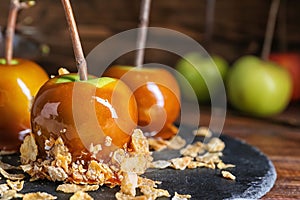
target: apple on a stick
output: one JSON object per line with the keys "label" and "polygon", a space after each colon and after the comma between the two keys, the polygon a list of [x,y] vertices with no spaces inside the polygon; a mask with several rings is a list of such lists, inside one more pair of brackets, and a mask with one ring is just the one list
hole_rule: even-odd
{"label": "apple on a stick", "polygon": [[[137,125],[137,108],[135,99],[130,89],[122,81],[111,78],[97,78],[88,76],[86,64],[71,6],[69,0],[62,0],[68,24],[70,28],[70,32],[78,71],[78,74],[67,74],[55,77],[51,79],[42,86],[37,95],[33,104],[31,116],[32,131],[39,149],[39,157],[46,159],[45,146],[45,142],[54,139],[61,138],[72,155],[74,160],[81,159],[88,161],[92,159],[96,159],[103,162],[109,162],[114,151],[120,148],[125,148],[131,138],[133,131]],[[97,145],[99,151],[92,158],[93,148]]]}
{"label": "apple on a stick", "polygon": [[166,70],[158,68],[154,68],[123,66],[112,66],[104,72],[104,76],[112,77],[120,79],[126,83],[133,92],[137,102],[138,110],[138,124],[144,132],[150,136],[160,137],[165,139],[169,139],[177,133],[177,128],[173,124],[180,112],[180,91],[176,80],[171,73]]}
{"label": "apple on a stick", "polygon": [[13,150],[17,151],[22,142],[24,137],[29,133],[31,128],[30,123],[30,111],[32,102],[40,87],[48,80],[48,76],[44,70],[37,64],[31,61],[20,58],[13,58],[13,41],[17,16],[19,10],[33,6],[35,2],[34,1],[20,2],[17,0],[11,0],[10,8],[6,33],[6,39],[5,58],[0,58],[0,74],[1,72],[0,86],[0,150]]}
{"label": "apple on a stick", "polygon": [[180,109],[180,91],[176,80],[171,73],[166,70],[158,68],[143,67],[144,52],[147,33],[147,27],[149,22],[150,0],[143,0],[141,4],[140,19],[141,19],[137,41],[137,53],[135,63],[136,67],[130,66],[113,66],[106,70],[103,75],[104,76],[112,77],[120,79],[126,83],[133,92],[137,102],[138,110],[138,124],[148,137],[160,137],[164,139],[168,139],[177,134],[178,130],[173,124],[179,115]]}
{"label": "apple on a stick", "polygon": [[266,117],[278,114],[284,110],[290,102],[292,89],[292,81],[290,75],[286,69],[272,62],[268,61],[274,29],[275,22],[278,10],[280,4],[280,0],[273,0],[270,9],[265,38],[261,58],[257,58],[253,56],[245,56],[237,60],[230,71],[227,81],[227,95],[232,106],[245,113],[255,116],[262,117]]}

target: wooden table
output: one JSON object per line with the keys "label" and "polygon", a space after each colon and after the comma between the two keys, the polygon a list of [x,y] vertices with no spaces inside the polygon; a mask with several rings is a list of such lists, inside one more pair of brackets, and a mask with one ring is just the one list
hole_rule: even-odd
{"label": "wooden table", "polygon": [[[224,134],[243,140],[259,149],[270,158],[275,166],[277,173],[277,179],[274,186],[269,193],[268,193],[261,199],[300,199],[300,104],[299,102],[292,105],[283,113],[271,119],[260,119],[243,116],[230,109],[227,111],[227,115],[223,131]],[[206,108],[200,108],[201,117],[200,124],[208,127],[210,118],[210,109]]]}

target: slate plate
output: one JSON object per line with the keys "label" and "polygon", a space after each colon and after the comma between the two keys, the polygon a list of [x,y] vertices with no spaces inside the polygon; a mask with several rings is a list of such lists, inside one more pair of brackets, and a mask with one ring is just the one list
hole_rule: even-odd
{"label": "slate plate", "polygon": [[[193,199],[235,199],[239,198],[248,199],[256,199],[261,197],[267,193],[272,187],[276,179],[276,171],[271,161],[262,153],[257,149],[239,140],[223,135],[220,137],[225,143],[227,147],[223,150],[224,155],[221,159],[226,163],[236,164],[236,167],[227,170],[231,172],[237,177],[235,181],[225,179],[221,177],[220,170],[215,170],[203,168],[193,169],[188,169],[183,171],[171,169],[165,169],[161,170],[157,169],[149,169],[143,176],[156,180],[163,181],[159,188],[167,189],[173,197],[175,191],[181,194],[190,194]],[[59,184],[44,180],[44,181],[26,182],[22,193],[44,191],[52,194],[58,197],[58,199],[68,199],[71,195],[54,191]],[[97,191],[88,193],[96,199],[115,199],[114,194],[120,189],[117,187],[112,189],[107,187],[102,187]],[[177,156],[179,152],[173,151],[164,151],[154,155],[155,159],[160,159],[164,157],[170,157]],[[17,155],[12,156],[5,156],[1,159],[5,162],[16,163],[18,159]],[[201,140],[201,138],[197,138],[194,140]],[[160,198],[164,200],[169,198]],[[3,178],[0,183],[4,182]]]}

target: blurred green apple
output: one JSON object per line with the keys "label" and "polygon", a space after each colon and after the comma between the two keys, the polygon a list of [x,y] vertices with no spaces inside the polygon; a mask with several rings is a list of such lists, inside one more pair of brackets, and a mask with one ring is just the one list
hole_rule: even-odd
{"label": "blurred green apple", "polygon": [[[186,55],[181,59],[179,61],[176,66],[176,69],[186,80],[184,80],[178,76],[177,77],[184,97],[189,100],[192,100],[195,93],[200,103],[206,103],[210,101],[210,96],[214,94],[210,94],[208,89],[207,84],[214,84],[212,88],[214,93],[218,91],[218,86],[213,83],[219,83],[220,78],[225,79],[228,69],[228,62],[219,56],[215,55],[211,57],[207,57],[195,52],[193,52]],[[190,88],[186,83],[187,80],[190,85]],[[209,83],[206,83],[205,80],[209,80]],[[191,88],[194,90],[192,92]]]}
{"label": "blurred green apple", "polygon": [[253,56],[244,56],[237,60],[229,72],[226,85],[227,87],[227,95],[232,106],[241,111],[255,116],[264,117],[277,114],[283,111],[289,103],[291,97],[292,85],[291,78],[287,70],[273,63],[265,61]]}

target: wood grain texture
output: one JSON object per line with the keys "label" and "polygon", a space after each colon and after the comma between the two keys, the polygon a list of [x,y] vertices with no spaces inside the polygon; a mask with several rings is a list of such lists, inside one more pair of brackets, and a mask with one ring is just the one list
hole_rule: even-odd
{"label": "wood grain texture", "polygon": [[[271,0],[246,0],[242,1],[234,0],[217,0],[216,7],[213,40],[211,44],[211,52],[219,54],[223,56],[231,62],[242,55],[251,53],[252,54],[260,55],[268,12]],[[57,67],[62,65],[75,70],[74,57],[63,11],[60,1],[46,0],[38,0],[37,5],[30,9],[22,11],[19,16],[18,29],[28,36],[32,37],[40,43],[47,44],[51,47],[51,52],[47,57],[43,56],[36,56],[33,58],[45,66],[49,72],[53,73]],[[90,0],[86,1],[78,0],[73,0],[72,3],[85,54],[87,54],[98,44],[109,37],[122,31],[138,27],[139,0],[114,0],[108,1]],[[163,0],[161,1],[153,1],[150,19],[150,26],[155,26],[168,28],[179,31],[191,37],[204,44],[203,38],[204,32],[205,1],[193,0],[181,1],[183,0],[173,0],[171,1]],[[286,21],[286,31],[282,31],[282,27],[277,26],[275,33],[273,50],[280,50],[280,46],[285,46],[292,51],[299,51],[300,47],[299,35],[300,31],[299,20],[300,14],[298,11],[300,7],[300,1],[289,0],[285,0],[285,11],[283,5],[278,13],[282,21]],[[175,58],[154,52],[146,52],[146,61],[163,60],[172,67],[176,62]],[[9,0],[0,0],[0,25],[3,29],[6,23],[8,6]],[[130,64],[133,63],[131,55],[122,59],[122,62]],[[285,33],[285,45],[282,45],[282,32]],[[282,12],[287,14],[284,18]]]}

